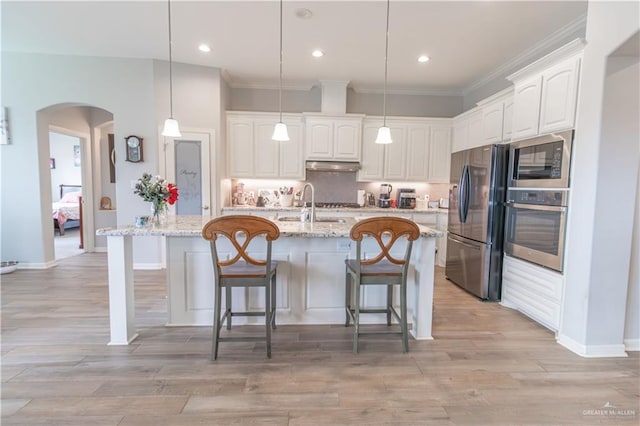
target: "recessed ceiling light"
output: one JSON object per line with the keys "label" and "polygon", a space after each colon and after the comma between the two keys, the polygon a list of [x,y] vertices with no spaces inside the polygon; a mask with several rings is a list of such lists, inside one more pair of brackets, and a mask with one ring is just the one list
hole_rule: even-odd
{"label": "recessed ceiling light", "polygon": [[295,10],[295,14],[298,18],[303,19],[309,19],[311,18],[313,14],[311,10],[304,8],[299,8]]}
{"label": "recessed ceiling light", "polygon": [[312,52],[312,56],[318,58],[323,56],[324,54],[322,50],[317,49]]}
{"label": "recessed ceiling light", "polygon": [[418,62],[423,63],[425,63],[429,61],[430,59],[429,57],[425,55],[421,55],[418,59]]}
{"label": "recessed ceiling light", "polygon": [[210,52],[211,50],[211,48],[206,44],[200,44],[198,47],[198,49],[202,52]]}

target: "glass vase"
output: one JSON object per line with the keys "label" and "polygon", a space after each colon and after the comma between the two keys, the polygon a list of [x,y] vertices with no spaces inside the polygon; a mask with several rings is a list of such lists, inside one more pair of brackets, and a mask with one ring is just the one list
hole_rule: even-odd
{"label": "glass vase", "polygon": [[153,201],[151,207],[153,225],[159,226],[165,223],[167,212],[167,206],[166,202],[162,201]]}

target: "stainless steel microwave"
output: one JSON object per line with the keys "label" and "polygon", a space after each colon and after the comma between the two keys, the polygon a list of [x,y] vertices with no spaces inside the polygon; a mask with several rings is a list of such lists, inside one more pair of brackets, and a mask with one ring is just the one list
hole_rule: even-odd
{"label": "stainless steel microwave", "polygon": [[516,142],[510,144],[509,155],[508,187],[533,188],[569,188],[570,179],[569,175],[573,137],[573,130],[554,133]]}

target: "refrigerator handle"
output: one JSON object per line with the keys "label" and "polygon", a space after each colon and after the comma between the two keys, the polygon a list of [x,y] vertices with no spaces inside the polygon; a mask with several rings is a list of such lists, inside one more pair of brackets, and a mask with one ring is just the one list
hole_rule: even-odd
{"label": "refrigerator handle", "polygon": [[459,199],[459,217],[461,223],[466,223],[469,207],[469,185],[470,183],[469,166],[465,165],[463,169],[462,175],[460,180]]}
{"label": "refrigerator handle", "polygon": [[463,169],[461,174],[459,180],[457,187],[458,187],[457,208],[458,212],[458,216],[460,223],[464,223],[463,214],[463,186],[464,174],[466,167],[467,166],[463,166]]}

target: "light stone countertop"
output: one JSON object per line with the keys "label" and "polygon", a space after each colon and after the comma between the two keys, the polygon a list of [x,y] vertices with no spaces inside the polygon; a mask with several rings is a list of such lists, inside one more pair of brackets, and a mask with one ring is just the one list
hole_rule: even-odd
{"label": "light stone countertop", "polygon": [[[448,213],[448,209],[438,208],[412,209],[385,208],[373,207],[349,208],[345,207],[339,208],[326,208],[316,208],[316,213],[322,213],[326,212],[330,213],[334,212],[347,213],[375,213],[398,214],[425,214]],[[224,207],[220,210],[223,212],[251,212],[255,211],[260,212],[297,213],[301,211],[302,207],[264,207],[246,206],[236,205],[238,206]]]}
{"label": "light stone countertop", "polygon": [[[201,237],[201,231],[204,225],[213,218],[205,216],[170,216],[165,224],[157,226],[153,225],[140,228],[131,225],[114,228],[101,228],[96,231],[96,235],[103,236],[158,236],[181,237]],[[280,237],[327,238],[338,238],[349,237],[350,228],[358,221],[354,218],[341,218],[345,223],[333,222],[320,222],[310,223],[274,221],[280,229]],[[445,233],[423,225],[419,225],[422,237],[443,237]]]}

